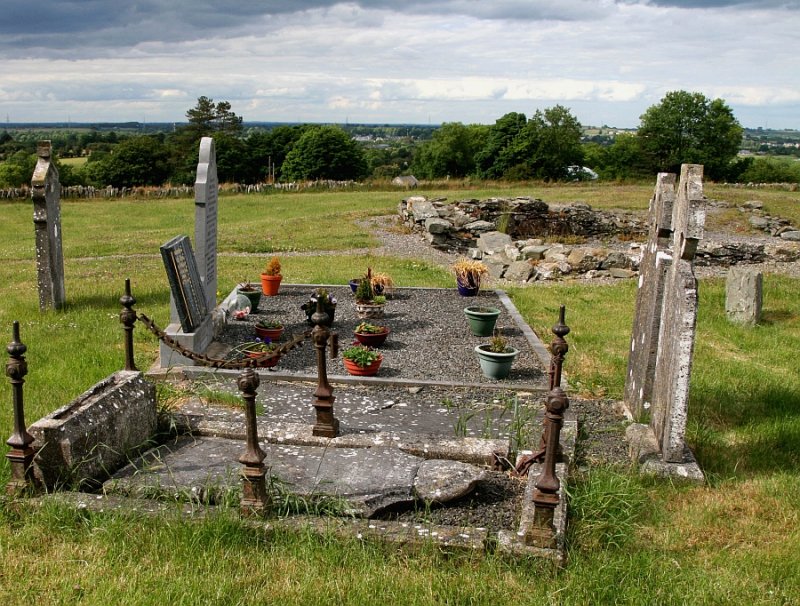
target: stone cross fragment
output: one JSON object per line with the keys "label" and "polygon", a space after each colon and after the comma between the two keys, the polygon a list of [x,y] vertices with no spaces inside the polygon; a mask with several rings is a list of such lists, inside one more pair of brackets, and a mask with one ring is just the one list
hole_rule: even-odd
{"label": "stone cross fragment", "polygon": [[60,215],[60,187],[58,171],[55,164],[51,159],[51,141],[43,141],[38,144],[37,150],[38,160],[32,176],[31,184],[33,207],[33,218],[36,240],[36,257],[38,280],[39,308],[41,312],[49,308],[60,309],[65,305],[64,265],[62,247],[62,237]]}
{"label": "stone cross fragment", "polygon": [[649,203],[649,230],[647,243],[641,262],[633,328],[630,347],[624,395],[624,400],[637,420],[641,420],[648,413],[652,400],[652,390],[661,320],[666,272],[672,261],[671,241],[672,233],[672,215],[675,198],[675,173],[658,173],[654,194]]}
{"label": "stone cross fragment", "polygon": [[218,182],[215,149],[213,138],[209,137],[203,137],[200,142],[199,157],[195,185],[195,245],[197,264],[201,279],[204,285],[205,297],[205,305],[208,310],[213,310],[216,306],[217,278],[217,236],[218,214]]}
{"label": "stone cross fragment", "polygon": [[702,181],[703,165],[684,164],[681,169],[681,175],[672,216],[672,242],[673,260],[668,269],[664,286],[663,309],[653,384],[653,401],[650,423],[660,447],[663,460],[667,462],[680,462],[684,461],[685,435],[688,407],[689,389],[697,314],[698,292],[693,263],[699,241],[703,237],[705,214]]}

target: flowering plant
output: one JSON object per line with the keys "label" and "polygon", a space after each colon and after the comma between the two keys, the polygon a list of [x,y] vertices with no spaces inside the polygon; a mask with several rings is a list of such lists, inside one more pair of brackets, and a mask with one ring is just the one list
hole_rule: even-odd
{"label": "flowering plant", "polygon": [[351,361],[361,367],[366,367],[372,364],[376,361],[382,358],[382,354],[365,345],[356,342],[341,353],[343,358]]}

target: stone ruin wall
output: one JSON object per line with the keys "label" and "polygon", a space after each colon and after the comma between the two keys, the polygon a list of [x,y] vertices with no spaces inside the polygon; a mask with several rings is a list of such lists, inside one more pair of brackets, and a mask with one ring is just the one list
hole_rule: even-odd
{"label": "stone ruin wall", "polygon": [[[403,222],[436,249],[453,252],[486,262],[493,277],[522,283],[542,279],[554,279],[569,276],[630,278],[637,270],[648,228],[646,213],[594,210],[588,204],[552,205],[531,197],[476,199],[465,199],[449,202],[445,198],[429,199],[423,196],[412,196],[399,202],[398,211]],[[753,242],[721,242],[710,239],[702,241],[694,262],[699,266],[727,266],[775,261],[795,261],[800,259],[800,245],[792,240],[797,231],[789,225],[779,225],[770,217],[765,217],[757,204],[750,208],[746,203],[740,210],[751,214],[751,225],[775,237],[773,243]],[[556,244],[552,240],[586,240],[594,244]],[[613,245],[599,245],[598,241],[609,242],[616,239]],[[706,204],[717,206],[725,204],[709,200]]]}

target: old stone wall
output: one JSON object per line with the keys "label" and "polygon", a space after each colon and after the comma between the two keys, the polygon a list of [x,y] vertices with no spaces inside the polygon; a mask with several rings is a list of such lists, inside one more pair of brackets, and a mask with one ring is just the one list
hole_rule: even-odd
{"label": "old stone wall", "polygon": [[[598,211],[583,203],[568,205],[549,205],[541,200],[527,197],[508,199],[494,198],[483,200],[469,199],[449,202],[445,199],[428,199],[422,196],[412,196],[401,201],[398,207],[399,216],[409,228],[420,234],[433,247],[448,252],[453,252],[486,262],[492,278],[521,283],[567,277],[602,277],[627,278],[636,275],[642,258],[647,229],[647,218],[633,213]],[[747,242],[739,238],[735,241],[721,241],[711,238],[700,243],[695,258],[695,265],[725,267],[769,261],[795,261],[800,259],[800,244],[792,239],[795,230],[782,225],[772,240]],[[759,217],[760,206],[743,204],[743,211]],[[595,243],[569,244],[557,243],[553,240],[572,240]],[[725,204],[707,200],[712,205]],[[600,246],[598,240],[609,243]]]}

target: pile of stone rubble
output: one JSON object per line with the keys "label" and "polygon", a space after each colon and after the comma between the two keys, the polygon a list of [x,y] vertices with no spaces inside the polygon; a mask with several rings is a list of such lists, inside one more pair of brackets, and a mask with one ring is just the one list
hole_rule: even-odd
{"label": "pile of stone rubble", "polygon": [[[412,196],[401,201],[397,210],[403,222],[436,249],[481,260],[487,265],[492,278],[518,283],[565,278],[630,278],[637,274],[644,244],[630,240],[643,241],[647,230],[646,222],[641,214],[622,211],[599,211],[582,202],[569,205],[549,205],[540,200],[526,197],[507,199],[493,198],[481,201],[472,199],[449,202],[444,199],[431,199],[421,196]],[[727,267],[733,265],[763,263],[769,261],[787,262],[800,260],[800,232],[786,220],[766,215],[757,201],[741,205],[740,210],[749,213],[752,226],[768,232],[773,238],[725,240],[709,238],[701,242],[695,260],[696,265]],[[577,245],[552,242],[556,240],[585,242]],[[728,206],[725,202],[709,201],[709,206]]]}

